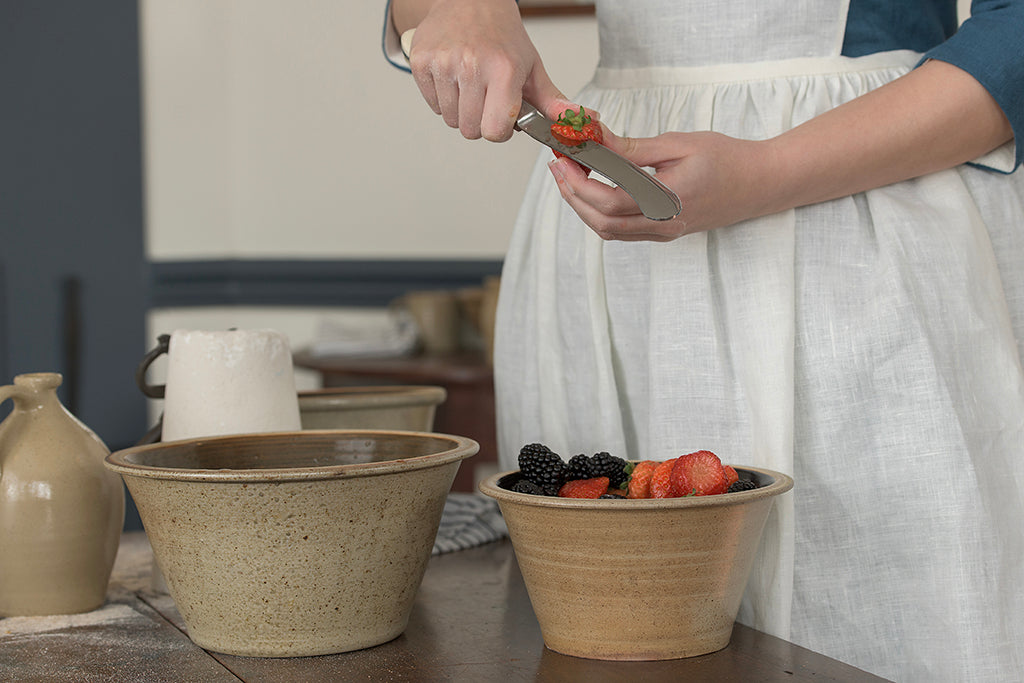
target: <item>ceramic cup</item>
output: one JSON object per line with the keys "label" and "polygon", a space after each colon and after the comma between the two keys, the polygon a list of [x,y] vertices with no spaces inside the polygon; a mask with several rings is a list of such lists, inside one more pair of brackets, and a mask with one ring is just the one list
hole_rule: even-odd
{"label": "ceramic cup", "polygon": [[177,330],[170,336],[161,440],[165,441],[228,434],[300,430],[300,420],[290,347],[286,338],[274,330],[233,330],[225,331]]}

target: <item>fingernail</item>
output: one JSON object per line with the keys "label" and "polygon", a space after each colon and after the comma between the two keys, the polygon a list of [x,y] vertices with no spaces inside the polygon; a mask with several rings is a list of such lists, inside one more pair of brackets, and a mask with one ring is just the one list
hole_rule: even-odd
{"label": "fingernail", "polygon": [[557,159],[549,161],[548,166],[549,169],[556,180],[564,180],[564,177],[557,163]]}
{"label": "fingernail", "polygon": [[554,159],[548,163],[548,167],[560,188],[564,189],[566,191],[570,192],[572,191],[571,187],[567,184],[565,176],[559,159]]}

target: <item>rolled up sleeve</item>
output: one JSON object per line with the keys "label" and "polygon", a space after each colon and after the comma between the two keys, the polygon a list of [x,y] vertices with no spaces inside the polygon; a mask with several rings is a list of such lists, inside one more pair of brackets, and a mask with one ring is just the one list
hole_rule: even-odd
{"label": "rolled up sleeve", "polygon": [[992,95],[1007,117],[1014,132],[1014,141],[974,162],[978,165],[1005,173],[1013,172],[1024,161],[1024,0],[973,0],[970,16],[948,40],[925,53],[922,61],[932,59],[948,62],[971,74]]}

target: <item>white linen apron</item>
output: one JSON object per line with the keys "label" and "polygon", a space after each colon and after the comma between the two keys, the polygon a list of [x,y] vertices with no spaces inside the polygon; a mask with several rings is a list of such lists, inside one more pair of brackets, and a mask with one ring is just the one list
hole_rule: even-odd
{"label": "white linen apron", "polygon": [[[501,464],[513,470],[521,445],[540,440],[564,456],[605,450],[634,459],[668,459],[696,449],[712,449],[729,463],[765,466],[793,474],[797,487],[775,505],[741,611],[741,621],[882,676],[905,681],[1014,681],[1024,669],[1024,502],[1024,385],[1017,339],[1024,339],[1024,177],[966,167],[660,244],[604,242],[588,229],[561,199],[541,153],[506,258],[499,306],[495,365]],[[900,51],[853,59],[840,57],[847,7],[843,0],[751,1],[597,0],[602,58],[596,76],[575,100],[595,109],[614,132],[639,138],[667,131],[712,130],[750,140],[773,136],[909,71],[920,56]],[[992,166],[1012,167],[1012,144],[985,159]]]}

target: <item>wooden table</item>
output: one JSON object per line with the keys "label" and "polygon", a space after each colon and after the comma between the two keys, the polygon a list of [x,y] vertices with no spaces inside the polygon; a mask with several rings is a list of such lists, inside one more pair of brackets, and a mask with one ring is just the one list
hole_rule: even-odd
{"label": "wooden table", "polygon": [[276,659],[236,657],[205,651],[188,640],[184,624],[170,597],[150,591],[151,550],[143,532],[129,532],[123,537],[106,605],[94,612],[66,617],[11,618],[0,620],[0,680],[53,682],[58,681],[232,682],[331,681],[401,682],[578,681],[642,681],[787,682],[802,681],[855,683],[884,680],[779,639],[737,624],[730,645],[722,651],[694,658],[657,662],[608,662],[564,656],[545,648],[511,546],[507,540],[432,558],[417,597],[409,625],[403,635],[386,644],[356,652],[327,656]]}
{"label": "wooden table", "polygon": [[482,353],[463,353],[443,356],[421,355],[385,358],[357,358],[342,356],[318,356],[302,351],[294,353],[294,365],[320,373],[323,387],[391,384],[436,385],[446,388],[448,399],[436,410],[434,431],[472,438],[480,445],[479,453],[460,467],[452,491],[475,492],[477,482],[488,466],[497,466],[496,426],[493,375],[492,368]]}

